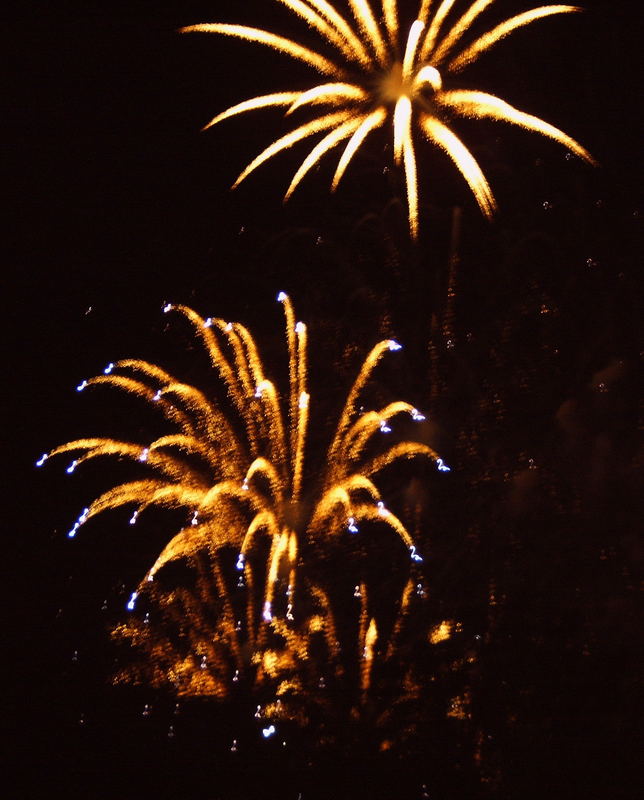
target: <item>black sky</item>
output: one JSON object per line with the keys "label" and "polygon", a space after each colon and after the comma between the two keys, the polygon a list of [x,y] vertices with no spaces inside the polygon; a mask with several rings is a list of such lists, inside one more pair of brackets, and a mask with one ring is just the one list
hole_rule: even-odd
{"label": "black sky", "polygon": [[[240,100],[308,80],[308,72],[257,46],[213,37],[177,35],[179,26],[214,20],[266,25],[287,33],[301,30],[284,11],[267,2],[17,3],[4,34],[11,61],[6,153],[8,165],[4,282],[7,467],[10,608],[9,656],[18,674],[8,687],[24,776],[38,762],[40,778],[15,797],[44,797],[47,769],[59,754],[56,738],[83,704],[60,676],[74,643],[74,629],[55,630],[58,607],[75,603],[66,575],[84,573],[79,591],[86,591],[94,569],[104,585],[118,558],[102,544],[96,551],[108,564],[92,563],[91,548],[67,560],[64,532],[84,503],[79,488],[70,489],[55,467],[44,477],[32,464],[43,451],[109,420],[109,406],[89,413],[72,388],[117,357],[181,358],[181,343],[162,342],[161,302],[175,299],[278,335],[281,323],[272,303],[279,288],[291,292],[303,318],[366,349],[374,340],[382,295],[392,302],[394,332],[412,339],[424,304],[402,291],[378,257],[377,236],[354,234],[364,209],[381,216],[396,186],[381,174],[382,154],[375,142],[335,198],[326,193],[331,167],[323,166],[285,208],[280,199],[297,162],[288,153],[232,194],[227,188],[252,157],[281,131],[278,113],[233,120],[206,134],[198,131],[215,113]],[[557,241],[551,263],[534,267],[540,287],[561,298],[571,363],[578,365],[577,377],[543,386],[544,405],[556,405],[585,386],[615,358],[636,359],[637,293],[640,286],[642,197],[640,40],[629,4],[587,0],[587,13],[538,22],[498,46],[481,65],[481,86],[559,126],[586,146],[601,164],[596,170],[566,158],[560,148],[536,136],[498,126],[464,126],[465,141],[476,145],[500,205],[499,219],[491,226],[480,220],[465,186],[437,154],[421,155],[426,223],[419,262],[438,277],[423,279],[423,289],[443,287],[451,206],[464,205],[462,253],[464,305],[478,325],[498,313],[502,291],[524,291],[519,278],[505,278],[497,259],[518,251],[530,270],[539,258],[523,240]],[[100,780],[101,764],[95,749],[109,737],[103,732],[84,753],[94,766],[69,787],[73,797],[90,774]],[[404,211],[388,223],[404,253]],[[499,0],[497,12],[522,10],[527,4]],[[406,380],[412,391],[424,390],[413,378],[416,365],[407,363]],[[93,668],[83,685],[90,697],[101,668]],[[625,407],[632,408],[633,378],[622,389]],[[72,745],[62,743],[63,764],[73,764]],[[629,798],[630,776],[612,796]],[[582,266],[589,260],[599,265],[591,279]],[[634,549],[626,559],[632,569],[641,568]],[[605,601],[618,603],[620,589]]]}

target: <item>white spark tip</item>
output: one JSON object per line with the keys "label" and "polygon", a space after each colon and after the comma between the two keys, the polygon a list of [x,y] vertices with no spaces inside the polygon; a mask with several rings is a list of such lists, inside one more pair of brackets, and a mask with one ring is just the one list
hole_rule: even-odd
{"label": "white spark tip", "polygon": [[138,518],[139,512],[138,510],[133,513],[133,514],[129,521],[129,524],[132,525],[136,524]]}
{"label": "white spark tip", "polygon": [[420,412],[418,410],[414,408],[411,412],[411,416],[413,420],[418,421],[422,421],[426,420],[426,417]]}
{"label": "white spark tip", "polygon": [[83,380],[78,386],[77,384],[76,390],[77,392],[81,392],[88,386],[88,382],[87,380]]}
{"label": "white spark tip", "polygon": [[358,528],[356,524],[356,521],[354,517],[349,517],[348,520],[348,530],[353,534],[359,533],[358,532]]}
{"label": "white spark tip", "polygon": [[104,374],[107,375],[111,374],[115,366],[114,362],[110,362],[104,370]]}
{"label": "white spark tip", "polygon": [[378,511],[378,513],[382,516],[386,516],[390,513],[389,512],[382,501],[378,501],[377,505]]}
{"label": "white spark tip", "polygon": [[164,312],[162,313],[167,313],[171,311],[174,307],[171,303],[166,303],[163,307],[162,311]]}
{"label": "white spark tip", "polygon": [[50,457],[47,453],[43,453],[43,455],[35,462],[37,467],[42,467],[47,459]]}
{"label": "white spark tip", "polygon": [[302,391],[299,398],[299,408],[304,409],[308,408],[309,402],[310,397],[308,393]]}
{"label": "white spark tip", "polygon": [[391,428],[387,423],[386,420],[381,420],[380,425],[380,431],[383,433],[390,433],[392,429]]}
{"label": "white spark tip", "polygon": [[287,296],[285,292],[281,291],[280,291],[277,296],[277,302],[283,303],[287,300]]}
{"label": "white spark tip", "polygon": [[410,548],[410,555],[412,560],[417,562],[421,562],[424,560],[423,559],[420,555],[416,553],[416,548],[412,545]]}
{"label": "white spark tip", "polygon": [[192,518],[191,523],[191,525],[196,526],[198,523],[198,513],[199,512],[195,511]]}
{"label": "white spark tip", "polygon": [[212,326],[212,319],[213,318],[209,317],[204,321],[203,326],[203,327],[208,328]]}
{"label": "white spark tip", "polygon": [[272,604],[267,601],[264,605],[262,617],[263,616],[264,621],[268,622],[272,621]]}
{"label": "white spark tip", "polygon": [[243,553],[239,553],[238,558],[236,564],[236,569],[242,571],[244,568],[245,557]]}
{"label": "white spark tip", "polygon": [[271,724],[269,727],[265,728],[262,729],[262,734],[264,738],[268,738],[276,733],[276,729],[274,725]]}
{"label": "white spark tip", "polygon": [[133,611],[134,609],[136,600],[138,596],[138,592],[133,592],[131,596],[129,601],[126,606],[129,611]]}
{"label": "white spark tip", "polygon": [[296,323],[295,328],[295,332],[298,334],[304,334],[306,330],[306,324],[300,321]]}
{"label": "white spark tip", "polygon": [[138,460],[141,462],[146,462],[148,458],[149,452],[149,448],[143,448],[140,455],[139,456]]}
{"label": "white spark tip", "polygon": [[68,474],[72,474],[77,466],[78,462],[79,461],[75,460],[67,467],[66,471]]}
{"label": "white spark tip", "polygon": [[153,402],[154,400],[156,402],[160,400],[162,391],[160,389],[154,394],[153,398]]}
{"label": "white spark tip", "polygon": [[437,458],[436,462],[438,470],[442,472],[450,472],[451,468],[445,464],[441,458]]}
{"label": "white spark tip", "polygon": [[225,327],[225,331],[227,332],[231,332],[233,329],[233,324],[232,322],[228,322]]}
{"label": "white spark tip", "polygon": [[398,341],[393,340],[389,340],[388,343],[388,347],[390,351],[397,351],[402,349],[402,345],[397,342]]}

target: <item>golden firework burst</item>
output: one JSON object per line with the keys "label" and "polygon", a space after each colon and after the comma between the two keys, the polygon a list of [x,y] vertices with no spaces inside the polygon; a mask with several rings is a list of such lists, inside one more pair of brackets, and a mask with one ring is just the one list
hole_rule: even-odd
{"label": "golden firework burst", "polygon": [[446,152],[468,184],[483,214],[491,218],[496,207],[492,191],[477,161],[451,128],[451,117],[489,118],[510,123],[553,139],[588,162],[595,163],[589,153],[571,137],[545,121],[517,109],[494,95],[473,89],[450,89],[450,80],[514,30],[551,15],[581,11],[578,7],[567,5],[545,5],[513,16],[466,43],[472,25],[495,0],[475,0],[461,16],[453,15],[454,0],[421,0],[416,19],[409,25],[401,24],[396,0],[383,0],[378,20],[368,0],[349,0],[351,18],[325,0],[277,0],[319,34],[332,54],[326,56],[292,40],[261,29],[225,23],[206,23],[183,27],[182,32],[216,33],[266,45],[314,68],[326,81],[303,91],[288,91],[255,97],[230,107],[213,118],[205,128],[237,115],[261,108],[285,107],[287,117],[320,107],[322,111],[272,143],[243,170],[234,184],[234,188],[267,160],[308,137],[324,134],[294,174],[285,196],[287,200],[307,173],[333,148],[347,141],[330,184],[334,191],[359,148],[371,132],[385,125],[392,125],[394,159],[404,170],[411,237],[418,237],[418,186],[415,137],[419,134]]}
{"label": "golden firework burst", "polygon": [[[413,563],[423,561],[406,526],[385,504],[377,484],[379,472],[396,462],[421,456],[433,460],[441,472],[450,470],[429,446],[393,435],[394,420],[404,417],[420,423],[424,416],[407,402],[394,401],[377,410],[366,410],[358,404],[375,368],[385,355],[402,347],[393,340],[382,340],[369,352],[348,395],[321,469],[304,471],[309,413],[306,324],[297,321],[289,297],[283,291],[277,296],[285,312],[290,384],[282,402],[275,384],[267,378],[255,339],[243,325],[216,318],[203,318],[187,306],[167,304],[163,311],[180,313],[192,325],[227,396],[221,403],[148,361],[129,359],[109,364],[103,374],[80,383],[77,391],[105,384],[145,400],[160,411],[176,429],[151,442],[137,443],[107,438],[78,439],[55,448],[37,462],[40,466],[50,457],[73,453],[68,473],[89,460],[105,456],[133,462],[153,475],[114,486],[86,507],[68,534],[72,539],[93,516],[122,507],[132,507],[131,526],[151,507],[183,510],[187,523],[165,546],[132,595],[127,607],[133,612],[138,600],[161,613],[160,627],[135,620],[117,628],[117,635],[147,650],[146,679],[152,686],[171,685],[179,695],[226,695],[234,675],[252,670],[260,683],[264,676],[294,682],[308,658],[310,638],[322,634],[331,660],[337,659],[338,648],[328,594],[312,579],[298,580],[303,545],[309,553],[327,551],[344,538],[380,525],[394,534]],[[375,617],[369,617],[365,599],[360,614],[359,648],[363,653],[361,692],[368,689],[377,631]],[[193,586],[167,586],[162,569],[171,562],[189,564],[195,575]],[[242,611],[232,596],[237,579],[245,592]],[[410,597],[408,587],[399,608],[403,616]]]}

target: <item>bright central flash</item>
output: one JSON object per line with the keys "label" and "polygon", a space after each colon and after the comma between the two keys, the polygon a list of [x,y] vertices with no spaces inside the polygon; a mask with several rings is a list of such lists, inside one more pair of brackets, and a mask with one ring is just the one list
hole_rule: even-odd
{"label": "bright central flash", "polygon": [[418,185],[415,143],[419,134],[446,152],[467,182],[482,212],[489,218],[494,214],[496,203],[486,179],[476,160],[450,127],[453,116],[493,119],[511,123],[555,140],[589,163],[595,163],[587,151],[572,138],[543,120],[514,108],[496,96],[472,89],[450,89],[444,85],[498,42],[515,30],[547,16],[580,11],[573,5],[546,5],[515,15],[467,42],[466,37],[475,21],[495,0],[474,0],[464,12],[454,12],[455,0],[421,0],[415,20],[406,26],[400,22],[396,0],[381,0],[381,14],[374,13],[374,0],[349,0],[351,16],[344,16],[327,0],[275,0],[285,6],[320,36],[330,54],[323,54],[270,32],[246,26],[218,23],[197,24],[183,28],[182,32],[216,33],[266,45],[314,68],[324,81],[303,91],[284,91],[252,98],[222,111],[207,124],[207,128],[236,115],[263,108],[285,107],[285,116],[296,118],[307,111],[312,115],[272,143],[245,168],[235,182],[234,188],[270,158],[311,136],[322,135],[294,175],[285,193],[286,201],[306,175],[328,152],[345,143],[330,185],[335,191],[349,164],[371,132],[391,124],[394,159],[404,172],[410,233],[414,240],[418,235]]}

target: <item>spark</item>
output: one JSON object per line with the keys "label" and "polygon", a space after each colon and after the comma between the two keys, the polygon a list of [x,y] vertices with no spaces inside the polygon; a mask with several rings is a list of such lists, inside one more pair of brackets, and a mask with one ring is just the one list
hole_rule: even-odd
{"label": "spark", "polygon": [[494,0],[476,0],[457,16],[455,0],[443,0],[434,7],[426,0],[421,1],[415,19],[402,19],[395,0],[383,0],[380,20],[368,0],[350,0],[351,19],[325,0],[277,0],[307,25],[320,39],[324,54],[268,31],[236,24],[204,23],[181,28],[181,32],[214,33],[264,45],[306,64],[326,78],[302,91],[281,92],[250,98],[219,113],[204,128],[210,128],[224,120],[261,109],[282,108],[287,119],[299,117],[303,121],[264,150],[238,175],[235,188],[263,163],[309,137],[324,134],[297,169],[284,197],[288,199],[308,172],[329,152],[344,144],[331,185],[333,192],[370,133],[387,126],[392,134],[394,162],[404,170],[410,234],[415,240],[419,229],[417,153],[419,135],[445,152],[467,182],[484,216],[491,218],[497,205],[482,169],[452,129],[453,117],[493,118],[552,138],[589,163],[595,163],[589,153],[573,139],[543,120],[518,110],[497,97],[473,90],[454,89],[455,77],[515,30],[549,16],[579,12],[579,7],[568,5],[546,5],[512,16],[474,38],[471,34],[473,25]]}

